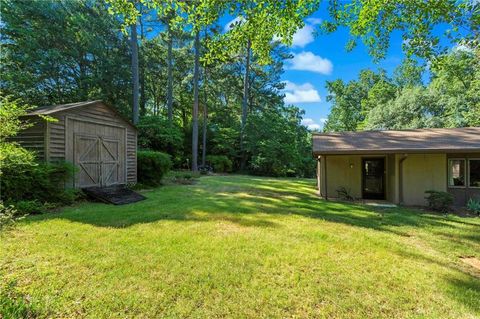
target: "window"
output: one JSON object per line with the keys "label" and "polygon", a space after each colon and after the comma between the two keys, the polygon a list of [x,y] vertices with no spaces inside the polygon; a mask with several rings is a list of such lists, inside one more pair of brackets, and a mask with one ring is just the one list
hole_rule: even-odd
{"label": "window", "polygon": [[453,187],[465,187],[466,183],[465,182],[465,160],[463,159],[450,159],[448,162],[449,175],[448,178],[448,186]]}
{"label": "window", "polygon": [[480,159],[470,159],[469,162],[469,186],[472,187],[479,187],[480,189]]}

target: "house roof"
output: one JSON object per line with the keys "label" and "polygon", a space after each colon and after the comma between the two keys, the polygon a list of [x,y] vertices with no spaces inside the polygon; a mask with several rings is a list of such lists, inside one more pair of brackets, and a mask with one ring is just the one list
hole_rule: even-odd
{"label": "house roof", "polygon": [[116,114],[123,120],[133,127],[136,128],[136,127],[133,123],[118,112],[118,110],[100,100],[93,101],[88,101],[78,102],[66,104],[56,105],[44,106],[36,108],[31,111],[27,114],[28,116],[43,115],[48,115],[80,107],[83,107],[96,104],[101,104],[111,110]]}
{"label": "house roof", "polygon": [[442,152],[451,153],[458,153],[480,151],[480,127],[467,127],[465,128],[447,128],[425,129],[399,130],[375,131],[367,131],[332,133],[318,133],[313,135],[313,151],[314,155],[329,154],[363,154],[408,153]]}

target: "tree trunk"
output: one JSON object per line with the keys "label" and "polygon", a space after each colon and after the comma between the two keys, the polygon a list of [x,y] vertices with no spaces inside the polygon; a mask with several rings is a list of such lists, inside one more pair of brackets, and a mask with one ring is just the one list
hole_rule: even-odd
{"label": "tree trunk", "polygon": [[246,60],[244,80],[244,88],[242,104],[241,130],[240,142],[241,154],[241,160],[240,169],[244,171],[246,164],[246,156],[244,148],[245,129],[247,118],[248,105],[249,87],[250,60],[251,42],[252,41],[248,40],[247,45]]}
{"label": "tree trunk", "polygon": [[208,98],[207,91],[207,69],[205,66],[204,73],[204,82],[203,80],[204,86],[204,95],[203,116],[203,126],[202,147],[202,166],[206,166],[206,158],[207,126],[207,118],[208,114],[207,105]]}
{"label": "tree trunk", "polygon": [[137,34],[136,23],[131,26],[131,39],[132,61],[132,71],[133,93],[133,106],[132,110],[133,116],[133,123],[137,125],[139,118],[139,80],[138,57],[138,51]]}
{"label": "tree trunk", "polygon": [[[140,110],[140,115],[144,116],[146,113],[146,98],[145,77],[145,64],[143,52],[139,52],[140,54],[139,63],[140,61],[140,100],[139,104]],[[142,43],[145,38],[143,22],[142,18],[143,16],[143,5],[141,8],[140,14],[141,13],[139,20],[140,28],[140,38],[142,39]]]}
{"label": "tree trunk", "polygon": [[172,52],[173,42],[173,36],[172,31],[170,25],[170,19],[167,25],[168,30],[167,32],[168,40],[167,47],[168,45],[167,52],[167,60],[168,64],[167,75],[167,101],[168,119],[169,123],[173,123],[173,56]]}
{"label": "tree trunk", "polygon": [[194,172],[198,171],[198,115],[199,93],[198,95],[199,87],[199,73],[200,35],[198,30],[195,35],[195,50],[194,73],[194,77],[193,81],[194,89],[194,99],[192,117],[192,170]]}

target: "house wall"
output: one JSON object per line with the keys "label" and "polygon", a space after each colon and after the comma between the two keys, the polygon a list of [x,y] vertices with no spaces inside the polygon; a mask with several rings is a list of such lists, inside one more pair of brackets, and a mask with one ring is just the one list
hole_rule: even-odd
{"label": "house wall", "polygon": [[[448,176],[447,174],[446,178],[446,182],[445,182],[447,186],[448,192],[454,195],[454,205],[463,206],[467,204],[470,198],[474,198],[475,199],[480,200],[480,188],[470,187],[468,183],[468,179],[467,177],[467,182],[465,187],[448,187]],[[465,159],[467,162],[466,169],[466,173],[468,177],[469,170],[468,159],[480,159],[480,152],[478,153],[466,153],[452,154],[448,154],[447,159],[452,158]],[[448,166],[447,165],[445,169],[448,173]]]}
{"label": "house wall", "polygon": [[446,160],[446,154],[408,154],[406,159],[403,162],[402,189],[403,199],[402,203],[406,205],[426,205],[425,194],[425,190],[447,191],[446,183],[447,179]]}
{"label": "house wall", "polygon": [[[344,187],[350,190],[352,196],[360,199],[362,194],[361,185],[362,180],[361,173],[361,162],[362,156],[354,155],[349,156],[345,155],[329,155],[321,157],[320,172],[319,170],[320,194],[323,198],[327,195],[329,197],[337,197],[337,193],[336,190],[340,187]],[[325,180],[327,186],[325,188]]]}

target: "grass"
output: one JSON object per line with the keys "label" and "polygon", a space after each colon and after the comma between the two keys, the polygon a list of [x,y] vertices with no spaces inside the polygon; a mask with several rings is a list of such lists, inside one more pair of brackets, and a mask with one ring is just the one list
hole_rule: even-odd
{"label": "grass", "polygon": [[379,210],[359,205],[321,201],[315,194],[314,180],[279,179],[237,176],[202,177],[195,185],[170,185],[144,193],[149,199],[135,204],[117,207],[101,204],[83,203],[57,213],[30,217],[20,222],[18,227],[3,234],[0,240],[0,286],[5,290],[15,282],[15,301],[7,301],[9,293],[0,293],[0,302],[17,305],[39,317],[86,318],[311,318],[478,318],[480,314],[480,271],[460,261],[460,256],[480,256],[480,219],[428,214],[403,208]]}

